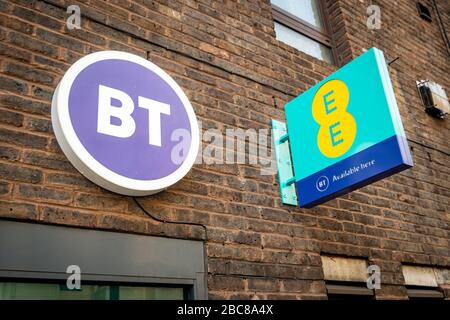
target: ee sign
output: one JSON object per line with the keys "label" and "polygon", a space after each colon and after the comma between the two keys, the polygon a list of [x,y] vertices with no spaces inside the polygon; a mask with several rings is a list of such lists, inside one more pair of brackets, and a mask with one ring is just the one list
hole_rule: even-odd
{"label": "ee sign", "polygon": [[301,207],[311,207],[413,166],[412,160],[383,54],[380,50],[373,48],[362,55],[287,104],[285,107],[290,149],[293,165],[294,182],[297,195],[297,201]]}
{"label": "ee sign", "polygon": [[176,82],[164,71],[150,61],[129,53],[114,51],[104,51],[87,55],[71,66],[62,79],[53,95],[52,106],[52,122],[57,140],[63,151],[74,166],[91,181],[111,191],[127,195],[149,195],[160,191],[179,181],[191,168],[197,155],[199,144],[199,130],[196,116],[188,99]]}

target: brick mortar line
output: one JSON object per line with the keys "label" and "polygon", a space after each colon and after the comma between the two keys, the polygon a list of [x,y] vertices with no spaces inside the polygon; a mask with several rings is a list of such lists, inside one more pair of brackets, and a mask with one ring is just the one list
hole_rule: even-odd
{"label": "brick mortar line", "polygon": [[[2,64],[3,62],[6,68],[6,64],[11,63],[17,64],[23,66],[29,67],[30,63],[28,62],[26,63],[22,61],[16,60],[8,56],[2,55],[0,55],[0,56],[4,57]],[[5,70],[1,70],[3,75],[5,75],[9,77],[13,77],[30,82],[34,84],[38,84],[41,86],[45,86],[49,88],[54,88],[56,84],[51,84],[51,85],[43,83],[37,82],[32,82],[32,80],[28,80],[24,78],[20,78],[20,77],[14,74],[11,74],[5,73]],[[60,73],[58,73],[54,71],[49,69],[45,69],[36,64],[35,66],[38,68],[31,70],[34,71],[43,71],[55,77],[60,76]],[[8,44],[14,47],[16,45],[9,43]],[[7,29],[13,31],[15,31],[11,29]]]}
{"label": "brick mortar line", "polygon": [[[39,201],[32,202],[19,202],[22,203],[26,203],[36,205],[40,207],[44,204],[47,204],[53,207],[57,207],[63,209],[77,209],[86,212],[99,213],[98,209],[85,208],[73,206],[60,204],[51,202]],[[365,233],[356,233],[350,232],[350,233],[359,237],[363,236],[374,239],[387,239],[392,241],[409,243],[409,241],[400,239],[379,237],[368,235]],[[282,237],[293,239],[316,240],[315,238],[310,238],[276,234]],[[194,223],[194,225],[202,226],[220,230],[229,231],[229,228],[219,227]],[[305,226],[304,229],[312,229],[322,231],[329,231],[332,229],[325,229],[314,226]],[[418,234],[411,232],[398,229],[382,228],[384,230],[390,230],[408,234]],[[259,233],[272,235],[274,233],[262,231],[240,230],[241,231],[251,233]],[[341,244],[355,246],[363,248],[367,248],[368,247],[349,243],[339,243]],[[260,221],[262,219],[247,217],[243,217],[242,220],[256,220]],[[293,224],[291,223],[282,223],[265,220],[278,224],[290,226]],[[422,242],[418,244],[432,245],[441,248],[448,248],[441,246]],[[219,216],[230,215],[230,214],[211,213],[207,213]],[[129,214],[114,213],[117,215],[123,217],[129,216]],[[165,221],[163,222],[170,223],[190,224],[192,223],[173,222]],[[108,211],[100,211],[101,214],[112,214]],[[212,240],[211,243],[216,243],[220,244],[224,242]],[[447,240],[447,238],[443,238],[431,235],[434,238]],[[431,236],[428,234],[424,234],[420,233],[420,235],[426,237]],[[260,247],[258,246],[247,245],[251,247]],[[443,228],[431,227],[443,230]],[[346,233],[343,231],[339,231],[339,233]],[[384,250],[391,250],[384,248],[380,248]],[[363,226],[363,224],[354,223]],[[21,182],[17,182],[14,184],[18,184]],[[406,222],[409,224],[416,225],[411,223]],[[336,242],[328,242],[332,244]],[[28,184],[31,185],[38,185],[36,184]],[[235,243],[228,243],[232,245]],[[137,216],[136,219],[140,219]],[[385,220],[391,220],[390,218]],[[275,250],[277,248],[271,248]],[[348,222],[351,223],[355,222]]]}
{"label": "brick mortar line", "polygon": [[[30,49],[21,47],[13,43],[7,42],[3,43],[10,47],[17,48],[33,55],[45,58],[53,62],[55,62],[63,64],[70,68],[71,64],[68,62],[63,60],[59,60],[56,58],[50,56],[44,55],[45,54],[39,52],[33,51]],[[7,31],[8,32],[16,32],[20,34],[28,37],[32,39],[34,39],[34,37],[29,35],[7,27],[1,26],[0,25],[0,30],[2,29]],[[32,65],[40,65],[38,64],[37,64],[31,60],[32,61],[26,62]],[[49,43],[44,40],[41,41],[43,42],[47,45],[53,46],[53,44]],[[12,60],[16,62],[20,62],[24,63],[23,60]],[[10,58],[11,60],[11,57],[2,55],[4,57]],[[55,49],[59,49],[56,46]]]}
{"label": "brick mortar line", "polygon": [[430,146],[415,140],[410,138],[407,138],[408,141],[412,142],[428,149],[430,149],[441,153],[447,156],[448,157],[450,157],[450,152],[445,151],[437,149],[437,148]]}
{"label": "brick mortar line", "polygon": [[[419,162],[422,161],[426,163],[427,164],[418,164],[416,165],[427,169],[428,169],[432,171],[436,171],[440,173],[444,173],[445,174],[450,175],[450,168],[439,161],[433,160],[430,161],[430,158],[426,156],[415,153],[414,156],[420,160]],[[433,162],[433,166],[431,166],[425,165],[431,163],[429,162]],[[437,169],[435,168],[438,167]]]}
{"label": "brick mortar line", "polygon": [[[45,104],[49,106],[51,106],[51,101],[45,100],[40,100],[33,96],[26,96],[26,99],[23,99],[23,95],[20,95],[16,93],[7,91],[2,89],[0,89],[0,97],[3,96],[11,96],[34,102]],[[29,114],[34,115],[38,115],[38,114],[39,113],[34,113],[27,111]],[[5,104],[1,106],[7,106],[9,105]],[[40,114],[39,115],[44,116],[45,115]]]}
{"label": "brick mortar line", "polygon": [[[287,226],[298,225],[291,221],[287,222],[283,221],[277,221],[259,218],[244,216],[246,217],[236,216],[232,213],[207,213],[210,215],[227,216],[231,216],[237,218],[241,218],[245,220],[255,220],[259,221],[272,223],[280,225]],[[382,227],[375,225],[370,225],[370,227],[382,230],[396,231],[401,233],[408,234],[415,234],[417,233],[406,230],[389,228],[390,227]],[[312,226],[298,224],[300,227],[309,229],[322,230],[330,231],[332,229],[323,229],[316,225]],[[444,228],[428,225],[425,225],[429,228],[434,228],[440,230],[446,231],[450,230],[450,228]],[[358,235],[365,235],[371,238],[377,238],[381,239],[383,238],[371,235],[367,235],[367,233],[351,233]],[[398,220],[393,219],[385,217],[381,217],[382,221],[383,220],[398,222]],[[353,221],[344,221],[344,222],[365,226],[365,225],[360,223]],[[224,230],[228,230],[230,228],[210,226],[213,228]],[[406,221],[401,221],[406,224],[415,226],[416,224]],[[326,219],[334,220],[335,222],[344,223],[339,220],[327,217]],[[267,234],[271,234],[270,232],[258,231],[259,232]],[[428,236],[429,234],[420,233],[419,235]],[[294,238],[307,239],[302,237],[294,236]],[[280,234],[279,236],[292,237],[288,235],[284,235]],[[242,230],[240,231],[255,232],[250,230]],[[433,218],[429,217],[429,219],[437,220],[437,218]],[[447,238],[437,237],[435,238],[445,239]],[[165,208],[169,208],[166,206],[162,206]],[[308,217],[314,217],[309,215],[308,215]],[[345,232],[342,230],[338,232]],[[195,210],[194,208],[189,210]],[[360,213],[363,215],[365,213]],[[174,208],[173,206],[170,208]]]}
{"label": "brick mortar line", "polygon": [[[0,130],[4,129],[15,133],[25,133],[26,135],[37,136],[42,138],[46,138],[48,140],[46,146],[47,148],[48,146],[48,142],[50,142],[50,138],[52,137],[51,133],[47,133],[39,131],[32,131],[28,128],[25,128],[23,125],[19,127],[16,126],[11,124],[2,123],[0,127]],[[12,146],[24,148],[31,150],[38,150],[48,152],[40,148],[30,148],[26,146],[19,144],[13,142],[15,141],[12,141],[10,145]],[[3,142],[6,143],[8,142]]]}
{"label": "brick mortar line", "polygon": [[[447,190],[448,188],[443,187],[443,186],[438,184],[431,181],[429,181],[423,180],[417,177],[410,177],[404,174],[400,173],[399,173],[401,176],[409,180],[423,182],[421,183],[426,183],[430,185],[436,186],[440,188],[443,188]],[[405,187],[417,189],[417,187],[416,186],[412,186],[406,185],[407,186]],[[406,186],[402,184],[400,183],[396,183],[403,186],[404,186]],[[392,182],[392,178],[388,181]],[[390,189],[384,188],[387,190],[389,190]],[[422,190],[420,189],[419,189],[417,190]],[[436,179],[435,176],[434,178]],[[389,177],[388,178],[389,180]]]}
{"label": "brick mortar line", "polygon": [[[37,170],[35,165],[33,165],[23,162],[18,162],[17,160],[13,161],[9,161],[0,158],[0,164],[5,164],[14,166],[19,167],[23,167],[29,169]],[[19,180],[12,180],[1,178],[4,179],[5,181],[16,182],[22,182]],[[39,183],[35,183],[35,185],[43,185],[40,181]],[[40,171],[43,172],[42,168]],[[37,150],[39,149],[35,149],[33,150]],[[41,168],[43,167],[39,167],[37,168]],[[19,164],[21,165],[18,165]]]}
{"label": "brick mortar line", "polygon": [[[212,256],[209,252],[209,257],[213,259],[230,259],[234,261],[244,262],[259,263],[277,263],[276,260],[278,259],[272,259],[273,261],[266,260],[265,261],[263,257],[261,260],[244,260],[249,258],[238,258],[238,256],[231,256],[227,255],[223,256]],[[306,263],[298,264],[300,263],[291,263],[285,262],[281,263],[277,262],[281,265],[286,266],[290,266],[319,267],[319,265],[313,265]],[[311,251],[309,252],[304,252],[312,256],[320,256],[320,253]],[[262,252],[266,249],[258,249]],[[275,250],[270,250],[273,251],[277,251]],[[208,244],[210,243],[209,241]]]}
{"label": "brick mortar line", "polygon": [[[45,169],[45,167],[42,171],[44,174],[49,173],[68,173],[64,170],[52,169]],[[277,221],[264,219],[254,218],[259,221],[269,221],[275,223],[281,224],[292,225],[292,223],[286,223],[281,221]],[[377,218],[375,217],[381,218],[388,221],[398,222],[399,220],[394,219],[383,216],[373,215],[369,216]],[[23,163],[26,167],[36,168],[40,168],[39,166],[35,166],[31,164]],[[402,211],[390,208],[384,208],[398,213],[404,214],[404,212]],[[15,164],[18,161],[5,161],[2,159],[1,163]],[[330,207],[326,207],[327,209],[349,211],[341,208]],[[436,228],[442,230],[449,230],[444,228],[432,226],[428,224],[425,226],[432,228]],[[212,213],[215,215],[229,215],[234,216],[232,213]],[[428,219],[432,219],[434,221],[441,221],[440,219],[432,217],[425,215]],[[239,192],[240,190],[235,189],[227,187],[223,187],[226,189],[231,191],[235,191]],[[174,192],[177,194],[186,195],[183,191],[178,190]],[[374,205],[368,204],[363,204],[366,205],[383,210],[382,208]],[[411,212],[409,213],[415,216],[424,217],[423,215]],[[393,229],[387,228],[395,231],[405,232],[412,233],[408,231],[403,231],[399,229]],[[278,207],[274,209],[285,211],[289,209],[283,209],[283,207]],[[230,202],[223,201],[219,198],[218,198],[225,206]],[[401,221],[410,225],[415,225],[413,222]],[[9,181],[17,183],[21,181],[11,180],[5,179],[5,181]],[[200,199],[204,198],[201,194],[195,197]],[[177,209],[184,208],[178,206],[172,206],[173,208]],[[46,186],[46,184],[42,183],[37,183],[36,185]],[[347,221],[345,222],[359,224],[353,220],[351,221]],[[363,212],[354,212],[358,214],[365,215]],[[378,196],[381,199],[392,200],[390,199]],[[238,204],[244,204],[246,203],[240,202],[232,202]],[[334,221],[340,221],[334,219],[330,217],[326,217]],[[38,149],[26,149],[23,151],[29,150],[34,151]],[[63,185],[62,188],[69,188],[71,187]],[[267,209],[273,209],[273,207],[263,207]],[[251,217],[247,217],[247,216],[243,218],[250,219],[254,219]],[[102,195],[102,193],[98,191],[97,195]],[[250,192],[250,193],[259,195],[259,193]],[[360,204],[359,202],[351,201],[352,202]],[[307,215],[310,217],[314,217],[315,216]],[[55,184],[47,184],[49,186]],[[298,212],[294,212],[295,214],[300,213]],[[432,202],[436,202],[438,201],[433,201],[429,200]],[[196,210],[193,208],[189,210]],[[402,203],[402,201],[396,201]],[[275,200],[276,196],[273,197]],[[167,206],[163,206],[167,208]]]}
{"label": "brick mortar line", "polygon": [[[3,105],[0,104],[0,110],[7,111],[13,113],[19,114],[24,116],[24,120],[27,119],[31,118],[32,119],[47,120],[51,120],[51,118],[46,116],[40,115],[31,114],[26,112],[27,111],[18,110],[7,108],[7,106]],[[8,125],[7,123],[1,122],[1,119],[0,122],[2,123],[2,127],[4,125]],[[16,126],[17,128],[24,127],[23,123],[22,125],[18,127]],[[41,131],[31,131],[34,132],[43,132]]]}
{"label": "brick mortar line", "polygon": [[[23,23],[30,24],[33,28],[33,32],[30,34],[23,33],[21,30],[12,29],[8,27],[1,25],[0,29],[4,29],[27,36],[33,39],[37,39],[36,37],[36,33],[38,30],[42,30],[46,32],[54,33],[63,38],[68,38],[76,41],[83,45],[89,45],[95,47],[98,45],[90,43],[88,41],[81,38],[77,38],[73,39],[72,37],[67,34],[62,32],[64,30],[58,30],[52,29],[44,25],[33,22],[28,21],[18,16],[12,16],[16,19]],[[49,45],[55,49],[59,50],[58,46],[52,43],[50,43],[45,40],[39,40],[47,45]],[[81,52],[74,50],[77,54],[84,55],[86,47],[83,47],[83,51]],[[4,17],[6,18],[10,17],[6,14],[0,11],[0,15],[6,16]],[[32,11],[38,11],[34,8],[31,9],[27,7],[20,7],[25,8]],[[42,55],[46,58],[52,59],[53,58],[48,56]],[[19,47],[20,49],[27,50],[29,49]]]}
{"label": "brick mortar line", "polygon": [[[240,218],[244,220],[256,220],[261,221],[259,218],[245,217],[237,217],[230,213],[207,213],[217,216],[232,216],[239,219]],[[262,220],[263,221],[267,221],[271,223],[284,225],[287,226],[291,226],[293,222],[289,223],[263,219]],[[412,232],[404,230],[399,229],[385,228],[381,228],[383,229],[395,231],[402,233],[409,234],[417,234]],[[383,239],[379,237],[373,236],[362,233],[351,233],[358,235],[365,235],[370,238]],[[306,226],[304,228],[323,230],[315,226]],[[435,228],[443,231],[448,230],[438,227],[430,226],[426,226],[430,228]],[[389,238],[387,239],[398,241],[408,242],[409,241],[399,239]],[[229,228],[219,227],[214,227],[212,228],[224,230],[229,230]],[[357,223],[353,221],[352,222],[348,221],[348,223],[353,223],[358,225],[365,226],[364,224]],[[398,221],[393,219],[383,217],[383,220]],[[405,223],[411,225],[416,225],[409,222],[402,221]],[[261,233],[270,234],[270,232],[261,231]],[[247,230],[242,230],[251,233],[255,231]],[[433,237],[440,239],[447,239],[443,238],[437,236]],[[302,239],[306,239],[308,238],[292,237],[294,238]],[[429,234],[424,234],[420,234],[424,236],[429,236]],[[334,221],[339,221],[334,219],[330,219]],[[332,229],[323,229],[328,231]],[[374,226],[376,229],[380,227]],[[287,235],[284,237],[291,237]],[[77,206],[72,208],[78,208]],[[433,217],[429,219],[434,219]],[[344,231],[340,231],[341,233]]]}
{"label": "brick mortar line", "polygon": [[[335,244],[352,246],[362,248],[370,248],[359,244],[348,243],[334,242],[326,241],[323,243],[330,243]],[[371,236],[365,236],[372,239],[386,239],[391,241],[407,243],[410,243],[410,241],[396,239],[388,238],[382,238]],[[440,246],[427,243],[420,243],[420,245],[428,245],[437,247],[447,249],[447,247]],[[307,238],[292,237],[292,238],[306,240],[321,241],[314,238]],[[254,248],[260,248],[262,250],[266,249],[259,246],[255,245],[254,246],[250,245],[246,245],[247,247]],[[417,254],[433,255],[431,254],[427,254],[423,252],[418,253],[414,251],[404,251],[407,252],[411,252]],[[266,248],[272,251],[276,251],[280,249],[273,247]],[[218,244],[224,244],[223,242],[219,241],[211,241],[211,243]],[[237,245],[236,243],[224,243],[228,246],[232,246]],[[396,250],[385,248],[381,248],[381,247],[377,249],[392,251]],[[316,251],[300,251],[306,253],[316,253]],[[293,249],[286,251],[291,252],[297,250],[293,248]],[[437,237],[435,238],[444,239]],[[322,230],[321,228],[317,230]],[[223,229],[226,230],[228,229]],[[340,232],[343,233],[345,232]]]}
{"label": "brick mortar line", "polygon": [[[257,83],[262,86],[269,87],[274,90],[281,93],[290,96],[292,95],[272,86],[269,84],[265,84],[254,79],[248,77],[244,74],[240,74],[233,71],[228,70],[220,66],[202,59],[194,57],[182,51],[170,48],[165,47],[158,43],[145,38],[139,36],[132,33],[113,26],[98,20],[92,17],[86,16],[85,17],[94,22],[128,35],[128,36],[139,40],[162,48],[166,50],[183,56],[191,59],[208,65],[217,68],[230,74],[239,76],[249,81]],[[55,4],[46,0],[39,0],[41,1],[59,8],[65,11],[64,7],[60,6],[59,4]],[[238,65],[240,68],[244,68],[244,66]],[[210,54],[208,52],[200,50],[201,51]],[[198,49],[193,47],[191,48]]]}
{"label": "brick mortar line", "polygon": [[[24,82],[27,84],[33,84],[38,85],[44,87],[48,89],[54,89],[54,86],[49,86],[49,85],[36,82],[32,82],[29,80],[13,75],[2,73],[4,75],[8,77],[16,79]],[[252,98],[247,96],[239,95],[235,95],[255,102],[261,104],[270,108],[274,108],[273,104],[267,104],[261,101]],[[207,85],[208,87],[217,89],[217,90],[226,94],[231,94],[227,91],[224,91],[216,86],[203,82],[200,80],[194,80],[199,81]],[[192,70],[202,73],[206,74],[220,80],[225,80],[217,76],[204,71],[198,71],[192,67],[188,67]],[[248,109],[262,116],[270,118],[272,117],[269,114],[253,109]],[[209,109],[219,110],[229,115],[234,116],[238,116],[236,114],[230,113],[223,109],[204,106]],[[260,122],[249,117],[246,117],[247,120],[252,121],[258,124],[263,125],[267,128],[267,123]],[[8,43],[10,46],[22,49],[28,52],[35,54],[35,52],[25,49],[18,47],[12,43]],[[180,73],[174,73],[178,76],[184,79],[193,80]],[[57,60],[38,54],[37,55],[45,57],[57,62],[68,64],[60,60]],[[7,56],[5,56],[8,61],[17,62],[24,64],[25,63],[15,60],[14,60]],[[246,108],[236,103],[232,102],[227,102],[234,105],[244,108]],[[9,30],[14,32],[18,32],[17,30],[11,29],[3,26],[4,29]],[[48,72],[50,72],[57,76],[61,76],[61,75],[52,70]],[[33,97],[35,96],[28,93],[24,96],[29,97]],[[225,79],[228,83],[234,84],[234,82]],[[203,94],[199,95],[210,98],[210,96]],[[43,102],[47,102],[46,100],[42,100],[36,99]],[[245,87],[247,89],[251,89],[253,88]],[[270,95],[263,94],[269,97]],[[53,44],[46,42],[46,44]],[[219,99],[213,99],[219,101]],[[55,31],[50,29],[49,29],[51,31]],[[196,102],[200,105],[200,103]],[[129,46],[133,47],[132,45]]]}
{"label": "brick mortar line", "polygon": [[[42,209],[52,207],[50,208],[60,209],[63,211],[79,211],[85,213],[94,214],[95,218],[107,215],[111,215],[124,218],[130,220],[140,220],[148,217],[145,215],[139,216],[133,213],[121,213],[113,212],[106,210],[101,210],[83,207],[71,207],[64,204],[58,203],[31,202],[24,199],[20,199],[20,202],[16,202],[5,200],[3,201],[12,204],[26,204],[33,205],[37,207],[40,212]],[[153,221],[157,220],[151,219]]]}
{"label": "brick mortar line", "polygon": [[[283,254],[292,253],[304,254],[305,255],[311,254],[315,256],[320,254],[316,251],[311,251],[298,249],[292,248],[294,249],[286,249],[271,247],[265,247],[263,248],[250,245],[246,244],[234,243],[225,243],[214,241],[212,241],[207,244],[210,245],[214,245],[218,247],[221,246],[232,247],[239,248],[244,247],[247,249],[253,249],[257,248],[262,251],[264,250],[274,252],[278,252]],[[304,239],[307,240],[309,239]]]}
{"label": "brick mortar line", "polygon": [[[278,265],[278,264],[270,262],[260,262],[260,264],[273,265],[275,266]],[[310,267],[312,269],[321,269],[320,267],[315,265],[314,266],[310,265],[312,266],[307,266],[305,267]],[[224,258],[216,258],[215,256],[214,260],[227,260]],[[247,264],[253,264],[253,262],[243,261]],[[232,261],[242,261],[244,260],[232,259]],[[305,265],[295,265],[294,263],[294,266],[299,266],[297,267],[304,266]],[[257,276],[255,277],[259,277],[261,276]]]}
{"label": "brick mortar line", "polygon": [[[102,22],[91,17],[85,16],[90,20],[94,22],[98,23],[104,26],[126,34],[131,37],[160,47],[171,52],[177,53],[181,55],[217,68],[234,75],[240,76],[246,79],[264,86],[269,87],[274,90],[279,92],[290,96],[290,94],[280,90],[268,84],[264,84],[258,81],[239,74],[234,72],[229,71],[208,61],[193,57],[181,51],[176,50],[167,48],[161,45],[127,31],[121,29]],[[450,153],[445,152],[435,148],[411,139],[407,140],[413,142],[422,146],[436,151],[441,152],[450,157]],[[51,2],[44,0],[39,0],[47,4],[63,9],[59,4],[55,4]],[[76,38],[78,40],[84,42],[86,40]],[[257,100],[253,100],[259,103],[262,103]],[[92,45],[88,41],[87,44]],[[45,30],[49,28],[47,28],[44,26]],[[49,29],[50,31],[55,31],[50,29]],[[294,72],[296,70],[292,69]],[[249,98],[250,100],[254,99]],[[217,90],[221,91],[220,89]]]}
{"label": "brick mortar line", "polygon": [[[30,87],[33,85],[43,87],[48,87],[44,89],[48,89],[57,87],[55,86],[51,87],[43,83],[37,82],[33,82],[32,80],[28,80],[19,76],[11,74],[6,73],[2,70],[0,73],[0,75],[8,79],[12,79],[19,82],[24,83],[28,86],[30,90],[27,90],[27,93],[25,93],[21,95],[18,96],[22,97],[31,98],[36,97],[32,92],[28,92],[33,88]],[[12,91],[9,91],[5,89],[1,89],[2,92],[0,92],[2,95],[4,91],[4,93],[9,95],[10,94],[17,95],[17,93]],[[46,100],[40,100],[36,98],[33,99],[38,100],[41,102],[49,102]],[[0,57],[5,57],[2,55],[0,55]]]}
{"label": "brick mortar line", "polygon": [[[285,226],[298,225],[293,222],[286,222],[263,219],[245,216],[241,219],[250,220],[265,221]],[[397,229],[386,227],[382,227],[375,225],[368,226],[371,227],[383,230],[388,230],[395,231],[408,234],[417,234],[407,230]],[[355,220],[340,222],[340,220],[331,218],[327,218],[339,223],[345,223],[343,222],[355,224],[362,226],[366,225],[353,221]],[[330,231],[332,229],[324,229],[317,226],[304,226],[299,223],[298,226],[305,228],[313,229],[324,230]],[[230,216],[240,218],[232,213],[207,213],[210,214],[215,215]],[[436,226],[432,226],[427,224],[426,227],[429,228],[434,228],[439,230],[448,231],[450,230],[449,228],[444,228]],[[386,217],[382,217],[378,219],[394,222],[401,222],[391,218]],[[417,226],[414,223],[406,221],[401,221],[402,223],[412,226]],[[230,230],[226,228],[220,227],[215,227],[221,229]],[[437,220],[436,218],[427,217],[430,219]],[[419,233],[425,236],[430,235],[428,234]],[[351,233],[354,234],[367,234],[365,233]],[[371,237],[380,238],[378,237],[369,235],[367,236]],[[436,237],[437,238],[445,239],[446,238]],[[266,232],[260,231],[263,233],[270,233]]]}
{"label": "brick mortar line", "polygon": [[[383,210],[386,209],[404,214],[404,212],[396,209],[382,207],[371,204],[363,204],[365,205]],[[324,208],[331,209],[336,209],[348,212],[353,212],[361,214],[365,213],[361,211],[354,211],[348,210],[338,207],[339,208],[328,206]],[[192,196],[192,194],[188,194],[187,191],[179,190],[173,190],[172,193]],[[343,200],[358,204],[360,204],[360,202],[338,198],[338,200]],[[412,212],[407,213],[410,214],[423,217],[424,215],[419,214]],[[376,198],[388,200],[392,200],[392,199],[386,198],[378,196]],[[259,193],[255,192],[247,192],[245,193],[261,195]],[[273,209],[274,207],[259,206],[259,207]],[[284,207],[276,207],[276,209],[285,210],[290,210],[288,209],[281,209]],[[244,203],[236,201],[232,203],[241,204],[246,204]],[[279,198],[275,195],[275,196],[269,198],[277,199]],[[220,200],[226,204],[230,202],[228,201]],[[403,201],[393,200],[400,203],[404,203]],[[301,214],[301,212],[294,211],[293,213]],[[389,220],[398,221],[390,218],[385,218]],[[176,204],[171,206],[174,207],[179,208]],[[431,219],[437,219],[431,217],[425,216]],[[369,215],[372,216],[378,217],[378,215]],[[299,208],[296,208],[292,210],[299,210]],[[203,198],[200,194],[198,197]],[[437,200],[430,202],[438,202]],[[257,204],[251,204],[255,206]],[[414,205],[410,204],[413,206],[418,206]],[[236,189],[231,189],[234,190]]]}
{"label": "brick mortar line", "polygon": [[[232,36],[240,40],[247,42],[253,46],[257,47],[264,50],[268,49],[247,40],[236,34],[240,33],[241,35],[247,32],[238,28],[233,25],[221,20],[198,9],[193,7],[186,3],[181,5],[190,9],[188,10],[196,11],[199,15],[206,16],[212,20],[218,21],[219,24],[225,24],[229,26],[232,30],[236,30],[238,33],[231,33]],[[227,17],[239,22],[248,27],[252,29],[255,27],[246,23],[229,15],[224,15]],[[219,12],[218,10],[210,6],[206,3],[200,3],[203,7],[207,8],[212,11]],[[260,38],[253,33],[251,33],[251,37],[252,36],[259,41],[265,43],[265,41]],[[199,20],[195,17],[193,17],[189,14],[182,11],[180,13],[187,15],[190,19],[195,20]],[[207,23],[209,25],[216,27],[218,31],[225,31],[217,26],[217,24],[213,24]],[[254,18],[238,12],[238,15],[246,16],[251,19],[255,19]],[[232,43],[235,46],[248,50],[246,48],[236,44]],[[192,27],[189,23],[188,25]],[[238,5],[238,3],[234,3]]]}
{"label": "brick mortar line", "polygon": [[[259,218],[247,217],[236,216],[231,213],[218,213],[208,212],[208,215],[226,216],[230,216],[234,217],[238,219],[248,220],[267,221],[277,224],[285,226],[296,226],[295,222],[281,222],[263,219]],[[405,230],[399,229],[395,229],[388,227],[382,227],[374,225],[370,225],[369,227],[378,228],[376,229],[395,231],[407,234],[417,234],[417,232],[413,232]],[[333,229],[324,229],[318,226],[303,226],[298,223],[298,226],[309,229],[322,230],[330,231]],[[373,236],[366,233],[358,233],[350,232],[351,234],[358,235],[364,235],[371,238],[382,239],[393,239],[391,238],[385,238]],[[248,232],[252,233],[256,233],[273,234],[265,231],[259,231],[243,230],[239,229],[239,230]],[[450,230],[450,227],[449,229],[426,225],[429,228],[435,228],[439,230],[448,231]],[[222,227],[217,227],[209,225],[209,227],[228,231],[231,229]],[[400,222],[394,219],[383,217],[380,219],[389,221]],[[344,221],[346,222],[362,226],[366,225],[353,221]],[[416,226],[417,224],[411,222],[403,221],[401,222],[408,225]],[[341,223],[339,220],[328,218],[331,220]],[[423,236],[429,236],[429,234],[418,233]],[[293,236],[279,234],[280,236],[289,237]],[[435,236],[433,236],[439,239],[448,239]],[[308,239],[294,236],[293,238]],[[171,207],[176,209],[181,207],[176,206]],[[407,242],[409,241],[403,240],[397,240],[400,241]],[[340,233],[345,233],[342,229]],[[184,206],[180,209],[186,209]],[[270,207],[264,207],[267,208],[272,208]],[[436,219],[432,218],[428,217],[431,219]],[[396,210],[390,209],[394,211]],[[396,239],[393,240],[397,241]]]}
{"label": "brick mortar line", "polygon": [[[227,72],[240,76],[242,75],[240,75],[233,72],[230,72],[225,69],[203,60],[192,57],[180,51],[164,48],[167,50],[172,52],[179,53],[184,56],[186,56],[194,60],[202,62],[208,65],[213,66]],[[448,156],[450,156],[450,154],[435,148],[411,139],[407,140],[410,141],[420,145],[426,148],[428,148],[436,151],[441,152]],[[259,84],[260,85],[266,86],[271,88],[277,91],[285,94],[290,95],[289,93],[284,92],[269,85],[265,85],[260,82],[251,79],[244,76],[241,77],[243,77],[248,80],[250,80]],[[129,36],[140,39],[158,46],[163,47],[160,45],[155,43],[148,40],[145,40],[138,36],[129,33]],[[105,26],[115,29],[117,31],[121,31],[120,29],[107,25],[95,20],[90,17],[87,17],[90,19]],[[257,101],[257,102],[261,103],[260,101],[249,98],[251,100]],[[47,3],[47,1],[43,0],[42,1]],[[293,68],[292,71],[296,72]],[[246,48],[241,47],[244,49]]]}

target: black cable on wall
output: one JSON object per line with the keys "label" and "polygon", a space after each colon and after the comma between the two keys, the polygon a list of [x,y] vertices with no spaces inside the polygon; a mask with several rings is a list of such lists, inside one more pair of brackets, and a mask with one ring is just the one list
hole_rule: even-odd
{"label": "black cable on wall", "polygon": [[433,5],[437,15],[440,29],[445,45],[448,54],[450,57],[450,43],[447,34],[447,32],[443,23],[442,18],[441,16],[435,0],[432,0]]}

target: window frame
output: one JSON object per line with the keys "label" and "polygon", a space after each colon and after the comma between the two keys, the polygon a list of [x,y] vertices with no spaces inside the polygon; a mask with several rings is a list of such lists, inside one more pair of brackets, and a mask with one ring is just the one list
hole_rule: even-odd
{"label": "window frame", "polygon": [[[111,275],[111,281],[105,281],[85,280],[82,274],[82,284],[81,288],[83,289],[83,286],[90,285],[105,286],[109,287],[110,297],[108,300],[120,300],[118,291],[121,286],[145,288],[145,287],[152,288],[175,288],[182,289],[183,295],[183,300],[194,300],[193,284],[183,284],[175,283],[171,284],[163,283],[142,282],[141,279],[134,281],[130,278],[130,282],[117,282],[115,277]],[[47,275],[43,277],[39,277],[36,273],[35,278],[32,273],[28,273],[25,277],[18,278],[12,277],[0,277],[0,283],[31,284],[57,285],[65,287],[66,283],[66,279],[61,279],[56,273],[51,276]],[[30,298],[30,300],[43,300],[39,296],[34,298]],[[117,296],[111,293],[117,290]],[[79,300],[76,298],[71,298],[71,300]],[[77,292],[77,289],[73,290]],[[68,291],[72,290],[66,289]]]}
{"label": "window frame", "polygon": [[[273,17],[274,21],[281,24],[286,27],[321,44],[330,49],[333,60],[330,64],[337,64],[337,56],[335,50],[334,42],[331,36],[331,29],[325,7],[325,4],[323,0],[317,0],[319,10],[319,14],[323,23],[323,30],[321,30],[315,26],[272,3],[271,2]],[[318,59],[322,61],[327,62],[321,59]]]}
{"label": "window frame", "polygon": [[445,296],[443,292],[438,287],[418,286],[406,285],[407,294],[409,299],[411,300],[420,299],[429,299],[444,300]]}
{"label": "window frame", "polygon": [[375,299],[375,294],[374,289],[368,289],[366,283],[349,281],[332,281],[326,280],[325,283],[327,294],[328,299],[332,300],[353,299]]}
{"label": "window frame", "polygon": [[[112,231],[80,228],[74,226],[56,225],[0,219],[0,281],[11,282],[24,282],[33,281],[46,283],[50,281],[66,281],[68,276],[66,270],[69,265],[80,263],[81,273],[81,283],[120,283],[124,285],[155,286],[174,286],[187,288],[186,298],[190,300],[207,299],[208,295],[205,250],[203,241],[179,239]],[[185,256],[177,254],[181,251],[190,253]]]}

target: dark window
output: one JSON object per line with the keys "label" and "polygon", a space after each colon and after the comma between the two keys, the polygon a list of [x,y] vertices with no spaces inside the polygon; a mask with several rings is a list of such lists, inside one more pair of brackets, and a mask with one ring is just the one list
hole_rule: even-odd
{"label": "dark window", "polygon": [[326,62],[333,63],[333,54],[329,29],[325,15],[324,6],[321,0],[271,0],[273,11],[275,32],[277,39],[299,50]]}
{"label": "dark window", "polygon": [[419,2],[416,3],[416,4],[418,12],[421,18],[429,22],[433,21],[432,20],[431,13],[429,9],[423,4]]}

